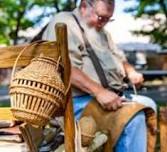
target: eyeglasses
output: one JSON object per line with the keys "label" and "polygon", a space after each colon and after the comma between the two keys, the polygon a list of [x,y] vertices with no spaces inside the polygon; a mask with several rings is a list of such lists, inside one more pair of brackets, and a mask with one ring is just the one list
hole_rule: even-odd
{"label": "eyeglasses", "polygon": [[87,3],[92,7],[93,7],[95,13],[97,17],[98,22],[101,23],[105,23],[114,21],[116,19],[110,19],[111,17],[102,16],[97,13],[95,9],[93,4],[92,3],[88,1]]}
{"label": "eyeglasses", "polygon": [[116,19],[110,19],[110,17],[101,16],[99,15],[95,12],[98,20],[98,22],[102,23],[111,22],[115,20]]}

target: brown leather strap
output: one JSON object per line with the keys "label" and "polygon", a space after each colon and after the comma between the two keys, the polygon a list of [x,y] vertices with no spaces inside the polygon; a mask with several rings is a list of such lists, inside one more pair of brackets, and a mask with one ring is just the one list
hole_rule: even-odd
{"label": "brown leather strap", "polygon": [[83,38],[86,46],[86,49],[89,55],[94,66],[100,80],[103,86],[106,88],[108,87],[108,83],[103,69],[96,54],[92,48],[89,42],[86,37],[84,29],[82,27],[79,22],[77,18],[74,14],[72,14],[81,31],[82,35]]}
{"label": "brown leather strap", "polygon": [[85,43],[86,49],[89,55],[93,65],[99,78],[101,83],[103,87],[108,89],[112,91],[121,96],[122,96],[123,93],[121,92],[123,91],[117,90],[114,88],[108,85],[108,81],[105,75],[105,73],[102,67],[96,54],[88,40],[85,34],[85,32],[81,25],[80,24],[77,18],[73,13],[72,15],[78,25],[79,29],[80,28],[83,39]]}

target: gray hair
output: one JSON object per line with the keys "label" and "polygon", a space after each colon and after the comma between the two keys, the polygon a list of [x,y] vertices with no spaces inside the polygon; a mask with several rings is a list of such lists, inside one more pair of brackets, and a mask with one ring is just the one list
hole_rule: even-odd
{"label": "gray hair", "polygon": [[113,4],[114,2],[114,0],[85,0],[90,3],[94,3],[98,1],[102,1],[109,4]]}
{"label": "gray hair", "polygon": [[99,1],[102,1],[108,4],[113,5],[115,1],[115,0],[81,0],[81,4],[82,2],[83,1],[84,1],[90,4],[91,2],[91,4],[95,3]]}

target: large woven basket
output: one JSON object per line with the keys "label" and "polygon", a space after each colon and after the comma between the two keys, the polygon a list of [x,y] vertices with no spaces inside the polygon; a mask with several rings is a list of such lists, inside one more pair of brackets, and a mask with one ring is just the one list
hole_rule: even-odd
{"label": "large woven basket", "polygon": [[54,59],[46,57],[38,57],[33,59],[31,63],[28,66],[21,70],[15,73],[12,79],[10,88],[11,102],[11,109],[14,116],[14,117],[18,119],[35,125],[42,126],[46,125],[49,119],[63,106],[64,102],[64,100],[65,88],[63,83],[58,72],[58,64]]}

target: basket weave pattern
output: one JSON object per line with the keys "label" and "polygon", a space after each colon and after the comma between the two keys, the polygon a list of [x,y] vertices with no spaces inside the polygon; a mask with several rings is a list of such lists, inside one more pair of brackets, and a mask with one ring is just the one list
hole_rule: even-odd
{"label": "basket weave pattern", "polygon": [[56,112],[60,108],[65,104],[64,101],[65,88],[57,70],[55,70],[59,68],[58,67],[57,63],[53,59],[44,57],[40,57],[33,59],[30,65],[16,73],[11,83],[10,89],[11,101],[11,109],[13,114],[17,119],[21,120],[40,126],[45,126],[48,121]]}

